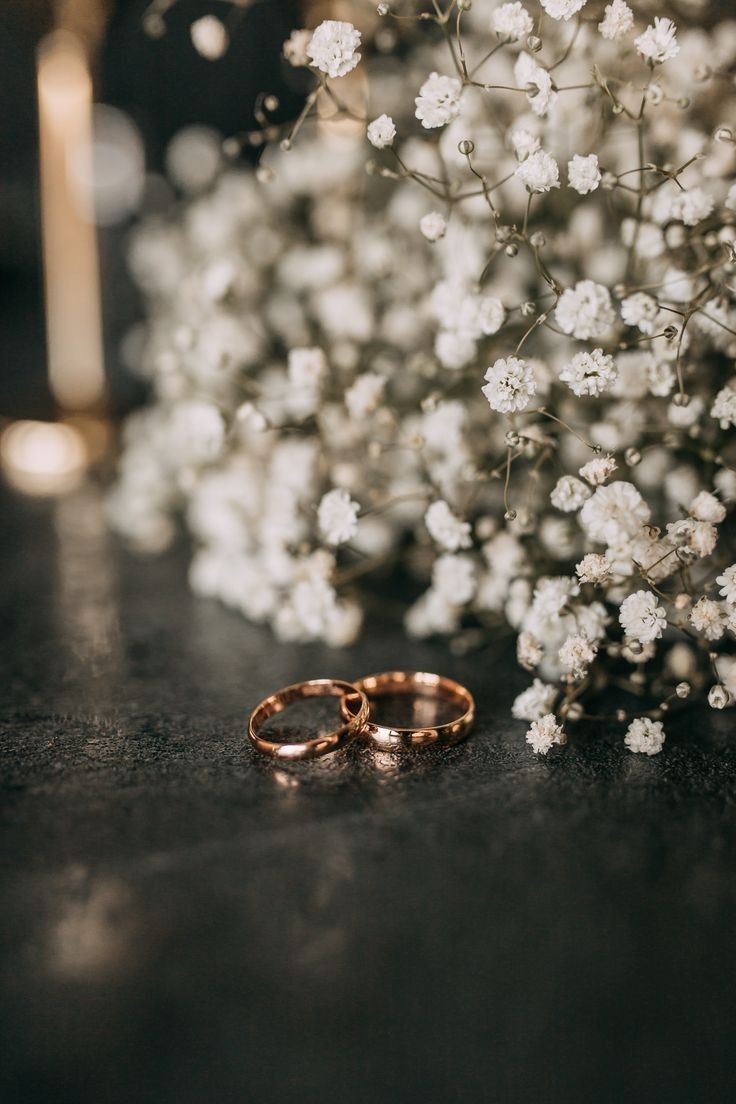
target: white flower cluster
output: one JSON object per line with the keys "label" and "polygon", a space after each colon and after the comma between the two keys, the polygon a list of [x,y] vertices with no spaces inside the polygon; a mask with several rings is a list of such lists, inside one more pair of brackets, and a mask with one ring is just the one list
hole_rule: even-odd
{"label": "white flower cluster", "polygon": [[[281,639],[347,644],[360,630],[368,581],[399,562],[416,580],[418,596],[404,613],[411,636],[496,634],[507,623],[517,632],[518,663],[534,678],[511,709],[538,755],[565,744],[570,727],[590,716],[601,689],[628,686],[642,700],[635,715],[613,705],[631,752],[655,756],[665,744],[663,720],[688,696],[721,710],[736,701],[736,554],[733,537],[736,496],[736,162],[736,90],[724,77],[736,65],[736,23],[699,26],[691,4],[679,24],[621,0],[588,11],[583,0],[459,5],[441,0],[416,18],[366,20],[365,27],[334,19],[290,35],[283,57],[310,71],[314,89],[301,116],[266,147],[257,172],[231,171],[172,216],[144,222],[131,240],[130,266],[148,304],[148,323],[126,340],[126,356],[152,384],[152,402],[129,419],[109,514],[116,527],[141,549],[157,552],[172,540],[181,517],[193,541],[191,586],[272,627]],[[192,28],[196,48],[214,61],[228,43],[211,21]],[[373,75],[370,113],[359,107]]]}

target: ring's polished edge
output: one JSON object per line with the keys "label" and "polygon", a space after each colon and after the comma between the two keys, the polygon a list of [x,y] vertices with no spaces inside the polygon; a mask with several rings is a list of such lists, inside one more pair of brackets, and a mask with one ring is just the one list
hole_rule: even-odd
{"label": "ring's polished edge", "polygon": [[[248,736],[251,742],[259,751],[276,759],[293,761],[311,759],[330,753],[347,744],[362,732],[369,716],[369,704],[366,695],[351,683],[340,680],[317,679],[302,682],[285,687],[261,701],[250,715],[248,725]],[[324,735],[293,743],[282,743],[260,736],[259,731],[267,720],[295,702],[313,697],[340,696],[341,712],[346,722],[337,729]],[[345,710],[342,705],[351,698],[358,710]]]}
{"label": "ring's polished edge", "polygon": [[[422,691],[422,696],[435,696],[457,701],[463,711],[456,719],[441,725],[418,728],[391,727],[377,724],[369,719],[362,730],[364,736],[382,750],[397,751],[415,750],[432,746],[449,746],[459,742],[468,734],[475,717],[475,705],[473,697],[466,688],[454,680],[430,672],[398,671],[389,671],[355,680],[354,687],[369,698],[384,695]],[[340,704],[341,714],[346,717],[354,716],[348,701],[345,697]]]}

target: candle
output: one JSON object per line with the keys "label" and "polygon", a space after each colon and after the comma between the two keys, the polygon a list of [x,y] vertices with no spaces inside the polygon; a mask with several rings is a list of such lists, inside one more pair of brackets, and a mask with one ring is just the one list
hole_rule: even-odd
{"label": "candle", "polygon": [[69,412],[91,410],[99,407],[104,393],[104,373],[98,256],[91,190],[92,170],[92,85],[85,53],[77,38],[65,32],[55,32],[40,44],[38,59],[38,84],[41,178],[41,204],[49,383],[60,408]]}

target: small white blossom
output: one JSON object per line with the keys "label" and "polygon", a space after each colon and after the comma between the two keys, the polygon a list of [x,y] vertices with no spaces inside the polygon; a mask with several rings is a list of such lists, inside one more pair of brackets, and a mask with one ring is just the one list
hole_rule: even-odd
{"label": "small white blossom", "polygon": [[532,684],[515,698],[511,711],[514,718],[521,720],[533,721],[539,719],[552,709],[558,692],[556,686],[535,678]]}
{"label": "small white blossom", "polygon": [[432,538],[442,547],[450,552],[455,552],[460,549],[470,547],[472,542],[470,534],[471,528],[469,524],[457,518],[445,500],[437,500],[430,505],[425,514],[425,523]]}
{"label": "small white blossom", "polygon": [[599,166],[597,155],[593,154],[585,156],[576,154],[568,163],[568,185],[581,195],[587,194],[597,189],[600,183],[602,176]]}
{"label": "small white blossom", "polygon": [[689,506],[689,512],[696,520],[716,524],[722,523],[726,516],[726,509],[716,496],[707,491],[701,491],[691,502]]}
{"label": "small white blossom", "polygon": [[713,198],[701,188],[697,187],[677,193],[671,204],[670,211],[670,217],[681,221],[688,226],[694,226],[709,216],[713,210],[714,204]]}
{"label": "small white blossom", "polygon": [[604,483],[617,469],[617,465],[615,459],[609,455],[604,457],[597,457],[589,461],[579,469],[579,474],[590,484],[594,486],[598,486]]}
{"label": "small white blossom", "polygon": [[518,663],[525,669],[529,671],[533,670],[538,667],[542,660],[544,655],[543,649],[538,639],[530,632],[526,631],[522,631],[517,638],[516,650]]}
{"label": "small white blossom", "polygon": [[392,118],[388,115],[384,113],[379,116],[368,125],[367,132],[368,141],[377,149],[382,149],[392,145],[396,136],[396,127]]}
{"label": "small white blossom", "polygon": [[550,17],[556,20],[563,20],[567,21],[585,6],[587,0],[540,0],[541,5]]}
{"label": "small white blossom", "polygon": [[533,21],[531,16],[518,0],[516,2],[504,3],[493,12],[491,18],[491,28],[500,37],[512,41],[516,41],[531,34],[533,30]]}
{"label": "small white blossom", "polygon": [[331,545],[338,545],[352,539],[358,531],[357,518],[360,507],[358,503],[352,500],[348,492],[339,488],[335,488],[324,495],[319,505],[318,512],[318,525],[324,539]]}
{"label": "small white blossom", "polygon": [[571,361],[560,373],[560,379],[568,385],[575,395],[579,396],[586,395],[599,396],[615,381],[617,374],[616,366],[612,356],[603,353],[602,349],[597,348],[589,352],[580,352],[574,355]]}
{"label": "small white blossom", "polygon": [[604,18],[598,25],[598,29],[603,39],[614,40],[621,38],[632,29],[634,21],[633,12],[623,0],[613,0],[604,8]]}
{"label": "small white blossom", "polygon": [[288,355],[288,373],[290,382],[298,387],[314,387],[318,386],[327,373],[327,363],[325,355],[322,349],[317,346],[291,349]]}
{"label": "small white blossom", "polygon": [[357,67],[362,55],[357,52],[361,42],[361,34],[351,23],[337,20],[326,20],[319,24],[313,33],[306,52],[313,65],[319,70],[332,78],[343,77]]}
{"label": "small white blossom", "polygon": [[640,55],[653,63],[660,64],[677,56],[680,48],[676,38],[676,26],[673,21],[668,18],[655,17],[654,23],[649,25],[644,32],[635,39],[635,46]]}
{"label": "small white blossom", "polygon": [[432,581],[432,588],[449,603],[454,606],[462,606],[471,600],[475,592],[477,583],[474,564],[469,556],[463,555],[444,554],[438,557],[433,566]]}
{"label": "small white blossom", "polygon": [[723,635],[725,628],[721,605],[716,601],[703,596],[695,604],[690,613],[690,622],[696,630],[704,635],[707,640],[712,641],[719,640]]}
{"label": "small white blossom", "polygon": [[190,27],[190,34],[193,45],[200,55],[209,60],[215,60],[223,56],[229,46],[229,36],[224,24],[214,15],[206,15],[193,22]]}
{"label": "small white blossom", "polygon": [[523,52],[519,56],[514,67],[514,76],[518,86],[526,91],[528,101],[534,114],[540,116],[545,116],[555,104],[559,94],[553,87],[552,77],[548,71],[537,64],[531,56]]}
{"label": "small white blossom", "polygon": [[516,157],[521,161],[528,157],[539,150],[541,145],[541,139],[535,136],[525,129],[519,128],[511,132],[511,143]]}
{"label": "small white blossom", "polygon": [[551,504],[563,512],[577,512],[591,495],[590,489],[580,480],[573,476],[562,476],[557,482],[550,495]]}
{"label": "small white blossom", "polygon": [[659,604],[656,597],[651,591],[640,590],[631,594],[622,602],[619,612],[619,621],[628,639],[637,641],[643,644],[651,642],[661,637],[667,624],[666,612]]}
{"label": "small white blossom", "polygon": [[307,49],[312,37],[312,31],[307,29],[299,29],[293,31],[288,39],[283,43],[282,50],[283,55],[290,65],[294,67],[300,67],[307,66],[309,62]]}
{"label": "small white blossom", "polygon": [[623,299],[621,303],[621,316],[626,325],[635,326],[643,333],[651,335],[655,332],[655,324],[659,311],[659,305],[653,297],[643,292],[638,292]]}
{"label": "small white blossom", "polygon": [[567,638],[559,649],[558,656],[562,669],[570,675],[574,680],[578,681],[584,678],[590,665],[595,659],[598,649],[596,644],[589,641],[585,634],[573,634]]}
{"label": "small white blossom", "polygon": [[732,384],[728,384],[719,391],[710,410],[710,415],[714,418],[719,421],[722,429],[726,429],[732,426],[736,426],[736,388]]}
{"label": "small white blossom", "polygon": [[661,752],[665,739],[663,724],[658,721],[654,721],[649,718],[643,717],[634,719],[628,727],[624,740],[626,747],[634,753],[640,753],[652,756]]}
{"label": "small white blossom", "polygon": [[557,304],[555,312],[556,319],[563,332],[581,340],[586,340],[601,336],[613,322],[615,318],[608,289],[592,280],[586,279],[577,283],[574,288],[569,288],[564,291]]}
{"label": "small white blossom", "polygon": [[459,113],[462,88],[461,82],[456,78],[432,72],[422,86],[415,100],[416,108],[416,116],[426,129],[438,128],[452,121]]}
{"label": "small white blossom", "polygon": [[430,242],[436,242],[445,236],[447,229],[447,220],[439,211],[432,211],[425,215],[420,220],[420,230],[423,236]]}
{"label": "small white blossom", "polygon": [[581,582],[596,585],[604,585],[610,580],[612,572],[611,562],[604,556],[593,552],[585,555],[575,568],[577,575]]}
{"label": "small white blossom", "polygon": [[717,542],[718,532],[711,523],[698,521],[692,517],[672,523],[668,523],[666,527],[667,534],[676,546],[686,548],[698,558],[704,558],[712,554]]}
{"label": "small white blossom", "polygon": [[526,742],[530,744],[535,753],[546,755],[554,745],[563,745],[568,741],[562,726],[557,723],[555,714],[549,713],[537,720],[533,721],[526,734]]}
{"label": "small white blossom", "polygon": [[736,605],[736,562],[724,570],[716,579],[716,581],[720,588],[719,592],[726,601],[732,605]]}
{"label": "small white blossom", "polygon": [[492,409],[505,414],[521,411],[527,407],[531,398],[535,394],[536,386],[532,370],[524,360],[513,356],[497,359],[485,374],[486,385],[481,388]]}
{"label": "small white blossom", "polygon": [[650,509],[635,486],[628,482],[618,480],[607,486],[599,486],[591,497],[584,505],[580,514],[580,521],[590,539],[613,546],[623,544],[627,539],[637,535],[643,526],[650,518]]}
{"label": "small white blossom", "polygon": [[383,396],[386,380],[381,374],[367,372],[357,377],[354,382],[345,392],[345,404],[352,418],[360,422],[376,410]]}
{"label": "small white blossom", "polygon": [[538,150],[525,158],[515,170],[515,175],[520,178],[529,192],[536,193],[543,193],[559,186],[559,168],[554,158],[544,150]]}

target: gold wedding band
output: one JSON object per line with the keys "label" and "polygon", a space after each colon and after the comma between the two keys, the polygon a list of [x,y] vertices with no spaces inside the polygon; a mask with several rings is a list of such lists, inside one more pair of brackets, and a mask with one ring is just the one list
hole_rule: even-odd
{"label": "gold wedding band", "polygon": [[[363,735],[381,750],[401,751],[436,746],[447,746],[455,744],[465,737],[473,724],[475,713],[474,699],[467,689],[453,680],[432,673],[404,671],[391,671],[365,677],[354,682],[355,690],[371,699],[383,696],[401,694],[412,694],[421,698],[434,697],[456,703],[460,712],[455,720],[439,725],[414,728],[378,725],[369,718],[363,727]],[[339,705],[344,718],[354,716],[354,709],[349,698],[344,697]]]}
{"label": "gold wedding band", "polygon": [[[369,705],[366,695],[352,684],[344,681],[327,679],[319,679],[302,682],[283,688],[260,702],[250,715],[248,727],[248,737],[255,747],[263,753],[280,760],[298,760],[311,759],[330,753],[347,744],[362,732],[369,716]],[[338,696],[345,723],[337,729],[326,734],[298,742],[286,743],[269,740],[258,733],[269,718],[279,713],[295,702],[315,697]],[[347,701],[351,703],[351,709],[342,710]]]}

